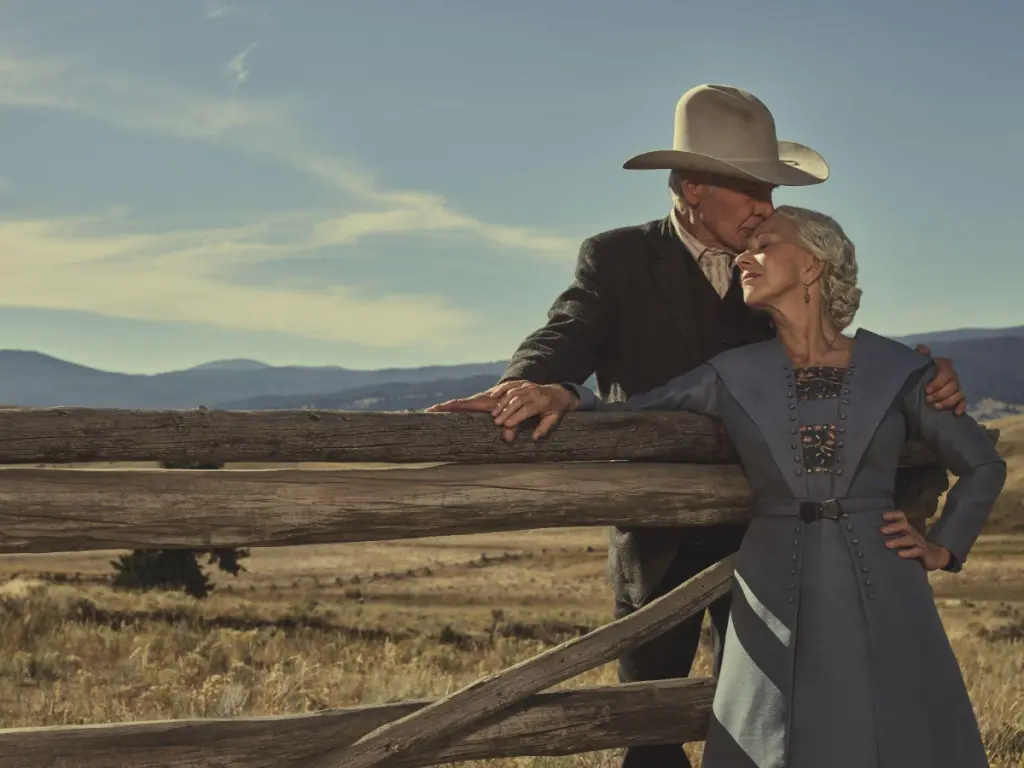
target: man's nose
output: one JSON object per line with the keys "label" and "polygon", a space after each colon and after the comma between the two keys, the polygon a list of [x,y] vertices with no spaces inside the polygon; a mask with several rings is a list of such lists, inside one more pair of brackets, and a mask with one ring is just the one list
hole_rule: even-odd
{"label": "man's nose", "polygon": [[754,200],[754,214],[766,220],[774,214],[774,207],[770,195],[767,199],[763,198]]}

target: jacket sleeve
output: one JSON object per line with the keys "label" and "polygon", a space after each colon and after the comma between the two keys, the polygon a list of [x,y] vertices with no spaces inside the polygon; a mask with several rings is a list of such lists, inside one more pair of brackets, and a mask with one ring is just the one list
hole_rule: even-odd
{"label": "jacket sleeve", "polygon": [[719,377],[715,368],[709,363],[705,363],[688,372],[672,379],[665,384],[642,394],[635,395],[623,402],[608,403],[601,400],[587,387],[570,382],[561,382],[563,386],[572,391],[580,398],[577,410],[591,410],[604,412],[627,410],[683,410],[715,417],[719,417]]}
{"label": "jacket sleeve", "polygon": [[551,384],[566,381],[583,384],[595,370],[601,351],[613,322],[614,302],[612,287],[615,283],[609,251],[610,244],[596,238],[589,238],[581,244],[573,280],[570,286],[557,297],[549,310],[547,323],[526,338],[510,359],[501,380],[523,379],[540,384]]}
{"label": "jacket sleeve", "polygon": [[958,417],[948,410],[936,410],[926,399],[926,387],[936,373],[935,365],[930,365],[919,373],[904,399],[904,410],[912,436],[931,446],[941,461],[957,478],[947,495],[940,519],[930,529],[926,538],[950,551],[952,558],[947,570],[956,572],[962,568],[973,545],[980,534],[1003,488],[1007,474],[1006,464],[978,423],[966,414]]}

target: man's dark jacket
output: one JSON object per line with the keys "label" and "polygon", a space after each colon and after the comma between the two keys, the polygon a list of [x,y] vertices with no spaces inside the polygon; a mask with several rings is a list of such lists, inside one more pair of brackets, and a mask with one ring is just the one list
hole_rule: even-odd
{"label": "man's dark jacket", "polygon": [[[542,384],[564,382],[583,383],[595,373],[600,397],[606,400],[621,400],[650,390],[694,368],[726,349],[771,338],[775,333],[768,318],[745,307],[736,274],[725,298],[720,298],[666,218],[600,233],[582,242],[573,283],[556,298],[548,314],[547,324],[527,337],[511,359],[501,380],[523,379]],[[737,547],[743,528],[732,525],[687,529],[646,528],[629,529],[613,528],[610,536],[609,573],[615,595],[638,607],[658,584],[681,546],[724,536],[734,537]]]}

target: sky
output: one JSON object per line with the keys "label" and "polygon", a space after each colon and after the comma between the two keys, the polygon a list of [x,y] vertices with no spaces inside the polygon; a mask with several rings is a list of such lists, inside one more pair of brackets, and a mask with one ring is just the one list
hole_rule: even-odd
{"label": "sky", "polygon": [[246,357],[277,365],[338,365],[357,369],[506,359],[526,334],[543,324],[551,300],[570,282],[581,240],[597,232],[662,218],[670,206],[664,171],[623,171],[622,161],[642,151],[671,147],[675,103],[686,90],[701,83],[723,83],[751,90],[772,109],[780,138],[808,144],[827,158],[832,176],[821,186],[777,191],[775,201],[819,209],[837,218],[857,245],[864,296],[856,324],[890,336],[961,327],[1000,327],[1024,323],[1021,245],[1024,101],[1024,3],[1008,0],[715,1],[645,0],[362,0],[0,0],[0,349],[31,349],[102,369],[144,373],[180,369],[215,359]]}

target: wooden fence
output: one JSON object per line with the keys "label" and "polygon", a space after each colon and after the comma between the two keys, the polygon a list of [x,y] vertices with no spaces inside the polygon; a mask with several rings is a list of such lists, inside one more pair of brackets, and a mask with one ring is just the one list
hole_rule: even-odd
{"label": "wooden fence", "polygon": [[[507,445],[485,415],[298,411],[238,412],[74,409],[0,409],[0,512],[0,554],[147,548],[263,547],[408,538],[572,526],[696,526],[747,519],[750,491],[731,444],[713,420],[687,413],[574,413],[546,440],[536,443],[526,435]],[[357,707],[300,715],[0,729],[0,768],[83,768],[315,766],[323,767],[414,766],[524,755],[559,755],[645,744],[701,740],[708,721],[715,680],[699,678],[544,692],[550,687],[610,660],[681,622],[730,589],[732,563],[723,560],[645,608],[437,700]],[[106,462],[375,462],[433,465],[382,470],[167,470],[40,468],[40,466]],[[908,445],[903,463],[924,466],[937,460],[921,446]]]}

